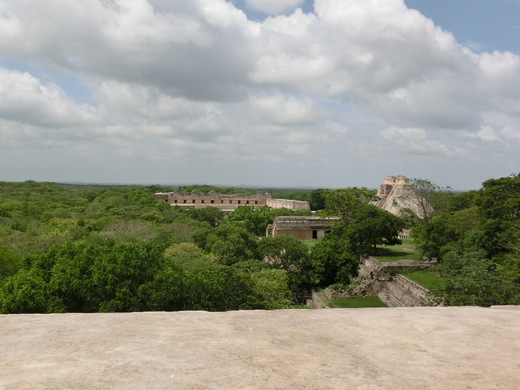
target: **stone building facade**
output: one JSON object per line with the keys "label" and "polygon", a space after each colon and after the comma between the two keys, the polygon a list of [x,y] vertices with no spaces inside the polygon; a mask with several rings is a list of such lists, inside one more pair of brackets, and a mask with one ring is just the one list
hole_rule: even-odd
{"label": "stone building facade", "polygon": [[181,192],[159,193],[155,194],[157,199],[163,201],[168,202],[170,205],[188,209],[193,208],[216,207],[227,213],[234,211],[237,207],[242,206],[260,207],[265,206],[273,208],[286,208],[295,211],[310,208],[308,202],[283,199],[273,199],[271,193],[261,192],[254,194],[220,194],[214,191],[206,193],[202,193],[195,191],[185,193]]}
{"label": "stone building facade", "polygon": [[378,196],[389,196],[396,187],[401,186],[410,186],[410,181],[407,177],[399,175],[400,176],[390,176],[386,177],[383,184],[381,184],[378,192]]}
{"label": "stone building facade", "polygon": [[276,218],[272,225],[268,225],[266,232],[266,236],[289,236],[297,238],[301,240],[320,240],[332,230],[333,224],[340,218],[334,217],[323,218],[315,216],[282,216]]}

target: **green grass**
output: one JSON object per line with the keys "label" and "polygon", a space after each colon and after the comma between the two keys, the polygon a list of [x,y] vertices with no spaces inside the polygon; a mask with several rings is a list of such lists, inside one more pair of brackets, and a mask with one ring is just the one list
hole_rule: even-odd
{"label": "green grass", "polygon": [[444,288],[444,282],[443,278],[439,276],[436,272],[429,270],[423,271],[408,271],[402,272],[402,275],[410,279],[425,288],[431,291],[435,291],[440,290]]}
{"label": "green grass", "polygon": [[380,253],[372,256],[382,262],[389,262],[401,260],[410,260],[421,261],[421,257],[420,252],[416,250],[414,246],[413,239],[410,238],[406,239],[402,239],[402,244],[394,246],[382,246],[377,248]]}
{"label": "green grass", "polygon": [[302,242],[309,248],[307,249],[313,249],[311,248],[319,242],[318,240],[307,240]]}
{"label": "green grass", "polygon": [[332,300],[329,300],[322,290],[317,293],[321,298],[326,305],[331,308],[365,308],[384,307],[388,306],[383,302],[376,296],[355,298],[344,298]]}

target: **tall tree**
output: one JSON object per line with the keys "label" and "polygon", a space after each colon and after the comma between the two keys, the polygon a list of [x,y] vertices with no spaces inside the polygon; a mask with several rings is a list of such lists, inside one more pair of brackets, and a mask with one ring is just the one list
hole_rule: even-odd
{"label": "tall tree", "polygon": [[196,232],[193,236],[195,243],[201,248],[217,256],[224,265],[231,265],[235,263],[252,259],[258,259],[257,247],[258,245],[257,238],[246,230],[233,224],[223,224],[214,228],[202,229]]}
{"label": "tall tree", "polygon": [[500,219],[504,221],[514,221],[520,219],[520,173],[512,176],[495,179],[491,179],[483,183],[483,187],[479,192],[476,202],[483,216],[489,219]]}
{"label": "tall tree", "polygon": [[401,243],[398,237],[400,232],[405,226],[405,222],[400,218],[384,210],[372,205],[361,205],[358,209],[355,215],[346,230],[346,237],[350,243],[353,251],[356,255],[371,254],[375,252],[377,245],[397,245]]}
{"label": "tall tree", "polygon": [[358,210],[364,205],[375,199],[376,191],[364,188],[360,188],[352,187],[328,192],[326,200],[326,205],[325,212],[327,215],[336,216],[340,218],[335,228],[337,231],[341,231],[341,234],[345,233],[348,226],[355,216]]}
{"label": "tall tree", "polygon": [[324,286],[328,286],[335,283],[339,283],[347,285],[351,283],[353,277],[357,276],[359,264],[359,257],[353,253],[349,245],[348,241],[332,234],[330,234],[321,241],[317,243],[312,247],[311,256],[314,269],[318,279],[317,284]]}
{"label": "tall tree", "polygon": [[409,204],[418,217],[427,223],[432,216],[434,211],[433,204],[440,190],[439,186],[425,179],[415,179],[410,180],[410,185],[405,188],[404,201]]}

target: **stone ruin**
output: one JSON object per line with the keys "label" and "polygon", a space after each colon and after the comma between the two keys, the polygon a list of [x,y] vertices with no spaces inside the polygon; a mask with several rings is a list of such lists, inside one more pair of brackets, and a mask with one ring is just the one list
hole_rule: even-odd
{"label": "stone ruin", "polygon": [[[323,291],[329,300],[352,297],[356,297],[377,296],[390,307],[442,306],[442,302],[435,294],[402,275],[399,274],[404,271],[416,271],[426,269],[437,263],[429,261],[420,262],[412,260],[400,260],[392,262],[382,262],[372,257],[363,257],[360,261],[359,275],[350,285],[345,287],[337,286],[331,286]],[[313,299],[319,298],[314,294]],[[313,307],[319,307],[319,303]]]}
{"label": "stone ruin", "polygon": [[339,217],[324,217],[324,218],[316,216],[281,216],[276,218],[272,224],[268,225],[266,232],[266,236],[270,237],[281,236],[289,236],[297,238],[301,240],[320,240],[324,238],[326,234],[330,233],[333,228],[334,222],[338,221]]}
{"label": "stone ruin", "polygon": [[425,213],[430,214],[433,210],[426,200],[415,193],[410,181],[407,177],[400,175],[396,176],[389,176],[385,178],[384,183],[380,185],[377,194],[378,200],[372,202],[372,204],[397,216],[402,216],[406,211],[411,212],[419,218],[423,219],[426,217]]}

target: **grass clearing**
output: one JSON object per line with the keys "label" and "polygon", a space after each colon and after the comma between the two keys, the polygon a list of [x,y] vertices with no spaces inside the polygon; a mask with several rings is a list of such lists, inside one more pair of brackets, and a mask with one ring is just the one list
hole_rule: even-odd
{"label": "grass clearing", "polygon": [[410,279],[425,288],[433,292],[434,291],[442,290],[444,287],[444,279],[435,272],[431,270],[426,270],[424,271],[407,271],[400,273],[404,276]]}
{"label": "grass clearing", "polygon": [[406,239],[402,239],[402,244],[394,246],[381,246],[377,248],[379,253],[372,256],[382,262],[389,262],[401,260],[409,260],[422,261],[421,256],[418,250],[416,250],[413,241],[410,237]]}
{"label": "grass clearing", "polygon": [[317,240],[307,240],[302,242],[307,246],[309,250],[320,241]]}
{"label": "grass clearing", "polygon": [[380,300],[377,296],[372,296],[368,297],[350,298],[345,298],[333,300],[329,301],[329,308],[368,308],[389,307],[385,303]]}

